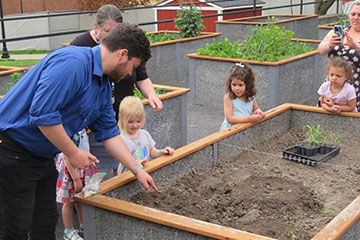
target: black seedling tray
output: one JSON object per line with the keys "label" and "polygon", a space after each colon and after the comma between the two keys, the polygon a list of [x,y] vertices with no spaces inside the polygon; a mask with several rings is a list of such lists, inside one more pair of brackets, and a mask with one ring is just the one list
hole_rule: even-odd
{"label": "black seedling tray", "polygon": [[340,150],[340,146],[334,147],[330,147],[331,151],[326,154],[320,154],[319,152],[311,157],[299,154],[298,151],[298,145],[296,145],[282,151],[283,155],[283,158],[287,160],[292,161],[314,167],[319,165],[324,162],[334,157],[338,154]]}

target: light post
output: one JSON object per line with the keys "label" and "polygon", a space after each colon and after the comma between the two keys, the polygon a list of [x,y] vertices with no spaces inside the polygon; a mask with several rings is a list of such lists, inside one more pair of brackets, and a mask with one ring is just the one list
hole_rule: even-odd
{"label": "light post", "polygon": [[[6,37],[5,36],[5,26],[4,24],[3,13],[2,0],[0,0],[0,14],[1,20],[2,36],[3,41]],[[3,48],[1,58],[8,58],[10,57],[6,46],[6,41],[4,41],[3,44]]]}

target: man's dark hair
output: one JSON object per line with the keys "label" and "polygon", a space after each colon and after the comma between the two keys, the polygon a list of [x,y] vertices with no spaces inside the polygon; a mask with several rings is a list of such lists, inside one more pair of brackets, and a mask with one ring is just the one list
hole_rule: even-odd
{"label": "man's dark hair", "polygon": [[135,57],[141,59],[144,64],[151,56],[150,43],[148,39],[143,30],[139,28],[136,24],[120,23],[109,32],[103,39],[101,43],[103,45],[111,52],[114,52],[120,49],[128,49],[128,55],[129,59]]}

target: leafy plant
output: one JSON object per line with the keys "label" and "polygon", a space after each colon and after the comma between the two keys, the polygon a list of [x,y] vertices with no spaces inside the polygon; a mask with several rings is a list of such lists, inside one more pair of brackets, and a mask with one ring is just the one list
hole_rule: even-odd
{"label": "leafy plant", "polygon": [[[134,93],[134,96],[139,97],[141,99],[145,99],[145,98],[139,89],[135,86],[133,93]],[[156,90],[155,88],[155,93],[158,95],[162,93],[164,90],[165,92],[165,88],[157,88]]]}
{"label": "leafy plant", "polygon": [[309,144],[313,144],[319,146],[321,143],[324,135],[324,131],[320,126],[320,125],[315,126],[305,125],[303,127],[303,133],[307,132],[306,131],[307,128],[308,130],[307,134],[307,138],[306,140]]}
{"label": "leafy plant", "polygon": [[289,230],[288,235],[292,240],[295,240],[296,238],[296,236],[294,232],[290,231]]}
{"label": "leafy plant", "polygon": [[338,20],[338,24],[344,26],[349,26],[350,24],[349,19],[347,15],[339,15]]}
{"label": "leafy plant", "polygon": [[340,142],[340,135],[337,131],[337,133],[333,133],[333,131],[331,131],[327,132],[318,125],[316,126],[304,125],[302,131],[303,129],[303,134],[307,135],[306,141],[308,144],[312,144],[318,146],[323,145],[321,144],[329,145],[338,146]]}
{"label": "leafy plant", "polygon": [[174,20],[175,23],[175,27],[180,30],[180,31],[179,35],[184,38],[194,37],[200,35],[200,31],[204,29],[203,21],[201,17],[201,11],[196,9],[195,5],[192,3],[187,5],[183,4],[181,6],[181,10],[177,12],[177,17],[179,17]]}
{"label": "leafy plant", "polygon": [[1,91],[4,95],[5,94],[18,82],[21,77],[21,74],[17,72],[10,74],[10,79],[11,83],[6,85],[5,86]]}
{"label": "leafy plant", "polygon": [[169,41],[174,40],[179,38],[181,37],[177,34],[171,34],[166,32],[164,33],[150,34],[146,33],[147,36],[151,44],[153,43],[160,42]]}
{"label": "leafy plant", "polygon": [[[210,44],[206,44],[205,48],[201,48],[196,51],[199,55],[212,56],[227,58],[231,58],[251,60],[273,62],[288,58],[307,52],[315,50],[308,45],[297,41],[293,42],[291,39],[295,32],[293,32],[277,26],[272,23],[268,23],[266,26],[262,25],[258,25],[252,29],[252,36],[246,35],[244,39],[234,43],[232,43],[226,38],[222,37],[222,42],[218,42],[215,40]],[[239,46],[238,42],[243,41],[244,43]]]}

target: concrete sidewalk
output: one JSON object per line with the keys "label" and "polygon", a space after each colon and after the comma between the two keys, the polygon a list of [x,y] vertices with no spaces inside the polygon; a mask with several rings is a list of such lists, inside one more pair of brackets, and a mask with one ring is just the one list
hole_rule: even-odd
{"label": "concrete sidewalk", "polygon": [[10,57],[10,59],[20,60],[31,59],[40,59],[44,58],[47,54],[11,54]]}

